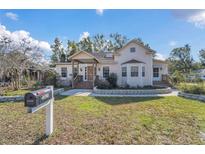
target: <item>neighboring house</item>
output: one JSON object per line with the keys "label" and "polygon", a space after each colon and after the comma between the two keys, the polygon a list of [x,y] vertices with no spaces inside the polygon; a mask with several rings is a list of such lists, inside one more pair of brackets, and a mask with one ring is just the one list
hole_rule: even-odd
{"label": "neighboring house", "polygon": [[122,87],[128,85],[131,87],[136,87],[140,86],[140,87],[152,85],[154,81],[160,82],[167,79],[168,71],[168,67],[166,61],[164,60],[155,59],[154,56],[156,52],[153,50],[142,44],[135,39],[133,39],[120,49],[112,53],[112,52],[89,53],[84,51],[80,51],[76,53],[68,58],[69,62],[59,63],[56,64],[56,69],[57,73],[61,76],[61,81],[65,84],[71,83],[74,88],[92,88],[94,85],[94,81],[97,76],[100,80],[104,80],[108,77],[110,73],[117,73],[117,84]]}
{"label": "neighboring house", "polygon": [[189,75],[191,76],[188,78],[193,79],[191,80],[198,78],[196,79],[200,79],[205,80],[205,69],[199,69],[194,71],[193,70],[193,75]]}
{"label": "neighboring house", "polygon": [[[23,71],[23,75],[30,79],[31,80],[38,81],[42,81],[43,75],[43,71],[37,68],[38,67],[31,66],[30,68]],[[6,75],[2,73],[1,75],[0,73],[0,86],[4,86],[5,84],[5,86],[9,85],[10,82],[11,84],[11,80],[12,80],[10,75],[8,74],[6,74]],[[21,76],[21,79],[23,79],[23,76]]]}

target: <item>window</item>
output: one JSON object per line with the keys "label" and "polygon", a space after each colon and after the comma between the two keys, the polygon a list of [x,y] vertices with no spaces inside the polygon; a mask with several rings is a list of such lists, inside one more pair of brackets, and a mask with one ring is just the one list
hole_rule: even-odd
{"label": "window", "polygon": [[62,67],[61,70],[61,76],[63,77],[67,77],[67,67]]}
{"label": "window", "polygon": [[122,67],[122,77],[126,77],[127,75],[127,67]]}
{"label": "window", "polygon": [[145,66],[142,66],[142,77],[145,77]]}
{"label": "window", "polygon": [[135,47],[131,47],[133,48],[130,48],[130,52],[135,52]]}
{"label": "window", "polygon": [[159,77],[159,68],[153,68],[153,77]]}
{"label": "window", "polygon": [[103,77],[107,79],[109,76],[109,67],[103,67]]}
{"label": "window", "polygon": [[131,77],[138,77],[138,66],[131,66]]}

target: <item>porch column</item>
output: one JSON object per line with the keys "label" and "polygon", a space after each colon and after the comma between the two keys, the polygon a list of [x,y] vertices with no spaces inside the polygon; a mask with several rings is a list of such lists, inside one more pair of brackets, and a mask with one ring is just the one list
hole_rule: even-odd
{"label": "porch column", "polygon": [[72,88],[74,88],[74,60],[71,60],[72,64]]}
{"label": "porch column", "polygon": [[77,75],[79,75],[79,61],[77,64]]}
{"label": "porch column", "polygon": [[94,69],[95,64],[93,62],[93,88],[94,88],[95,76],[95,67]]}
{"label": "porch column", "polygon": [[93,64],[93,88],[95,86],[95,82],[97,73],[97,63],[95,61]]}
{"label": "porch column", "polygon": [[38,69],[37,71],[37,80],[41,81],[40,80],[40,73]]}

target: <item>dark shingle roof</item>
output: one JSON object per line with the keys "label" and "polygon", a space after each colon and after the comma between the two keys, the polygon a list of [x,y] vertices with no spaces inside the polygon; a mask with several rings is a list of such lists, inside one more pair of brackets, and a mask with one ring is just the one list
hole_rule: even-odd
{"label": "dark shingle roof", "polygon": [[109,59],[107,60],[112,59],[114,58],[112,57],[107,57],[106,54],[113,54],[110,52],[91,52],[90,54],[97,58],[98,59]]}

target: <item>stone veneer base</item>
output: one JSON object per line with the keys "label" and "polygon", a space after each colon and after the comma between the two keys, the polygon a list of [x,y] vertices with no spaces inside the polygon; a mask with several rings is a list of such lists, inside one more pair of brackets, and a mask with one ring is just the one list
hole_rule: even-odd
{"label": "stone veneer base", "polygon": [[205,95],[191,94],[189,93],[179,92],[178,95],[179,96],[187,98],[201,101],[205,101]]}
{"label": "stone veneer base", "polygon": [[172,92],[172,89],[170,87],[162,89],[142,89],[138,90],[134,89],[98,89],[95,87],[94,86],[93,93],[97,94],[112,95],[147,95],[151,94],[149,95],[156,94],[167,94]]}

